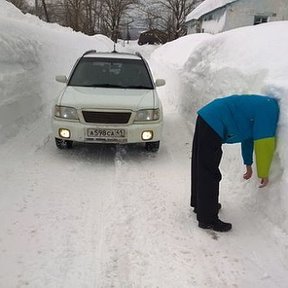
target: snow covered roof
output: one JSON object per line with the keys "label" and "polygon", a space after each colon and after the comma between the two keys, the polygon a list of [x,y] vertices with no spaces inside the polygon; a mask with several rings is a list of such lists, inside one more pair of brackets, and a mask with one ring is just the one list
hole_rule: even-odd
{"label": "snow covered roof", "polygon": [[198,19],[202,16],[210,12],[227,5],[234,2],[239,1],[237,0],[207,0],[203,2],[198,6],[187,16],[186,21],[187,22],[191,21],[193,19]]}

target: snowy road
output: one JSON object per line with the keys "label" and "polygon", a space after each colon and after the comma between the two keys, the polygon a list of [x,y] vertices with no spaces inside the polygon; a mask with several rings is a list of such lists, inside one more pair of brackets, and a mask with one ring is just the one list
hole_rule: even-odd
{"label": "snowy road", "polygon": [[[76,145],[73,150],[60,151],[56,149],[53,139],[49,137],[36,140],[41,126],[36,122],[29,132],[18,137],[16,142],[1,146],[1,157],[7,165],[1,168],[1,190],[0,211],[1,215],[0,242],[0,288],[32,287],[51,288],[107,287],[127,288],[224,287],[268,287],[288,287],[287,262],[275,240],[270,238],[271,232],[266,222],[254,217],[253,211],[245,210],[237,204],[237,199],[228,195],[222,196],[224,208],[220,215],[225,218],[227,214],[235,227],[231,233],[214,233],[198,229],[194,214],[189,208],[191,128],[178,114],[168,113],[165,118],[164,141],[158,154],[146,153],[141,146],[130,146]],[[229,178],[223,185],[229,186]]]}

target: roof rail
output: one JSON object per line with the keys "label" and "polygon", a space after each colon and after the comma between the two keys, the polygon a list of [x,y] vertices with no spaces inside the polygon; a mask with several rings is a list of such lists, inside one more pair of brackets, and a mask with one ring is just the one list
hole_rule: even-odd
{"label": "roof rail", "polygon": [[81,58],[88,54],[94,53],[98,52],[95,50],[89,50],[87,51],[83,54]]}
{"label": "roof rail", "polygon": [[110,53],[118,53],[116,49],[116,42],[114,42],[114,47],[112,52]]}
{"label": "roof rail", "polygon": [[143,58],[143,57],[140,52],[135,52],[135,55],[139,56],[142,60]]}

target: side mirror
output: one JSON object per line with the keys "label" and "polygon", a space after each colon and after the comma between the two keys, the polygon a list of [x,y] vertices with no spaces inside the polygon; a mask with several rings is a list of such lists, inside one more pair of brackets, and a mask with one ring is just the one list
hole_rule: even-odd
{"label": "side mirror", "polygon": [[166,83],[167,82],[163,79],[157,79],[155,82],[156,87],[160,87],[165,85]]}
{"label": "side mirror", "polygon": [[64,75],[57,75],[55,78],[56,81],[59,82],[63,83],[67,83],[68,80],[66,76]]}

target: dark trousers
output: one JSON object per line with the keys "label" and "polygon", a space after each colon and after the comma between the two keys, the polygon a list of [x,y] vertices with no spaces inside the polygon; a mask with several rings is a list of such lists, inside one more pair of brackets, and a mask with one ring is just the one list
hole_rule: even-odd
{"label": "dark trousers", "polygon": [[221,174],[219,167],[222,155],[222,142],[220,137],[199,115],[196,122],[195,132],[193,140],[192,153],[191,178],[192,182],[191,189],[191,206],[195,208],[197,215],[197,221],[205,223],[210,223],[218,219],[218,207],[219,187],[219,183],[221,180]]}

